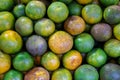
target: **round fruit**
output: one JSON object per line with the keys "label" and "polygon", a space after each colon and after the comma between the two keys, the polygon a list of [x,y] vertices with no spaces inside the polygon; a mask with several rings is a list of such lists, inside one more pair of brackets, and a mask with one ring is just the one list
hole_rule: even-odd
{"label": "round fruit", "polygon": [[77,16],[81,15],[82,7],[82,5],[78,4],[78,3],[74,1],[72,2],[69,4],[68,3],[69,15],[77,15]]}
{"label": "round fruit", "polygon": [[34,65],[34,61],[31,55],[27,52],[20,52],[14,57],[13,62],[13,66],[16,70],[21,71],[26,71],[30,70],[33,66]]}
{"label": "round fruit", "polygon": [[8,55],[0,51],[0,75],[6,72],[10,69],[11,65],[11,57]]}
{"label": "round fruit", "polygon": [[65,19],[66,21],[67,16],[68,18],[69,12],[68,8],[64,3],[60,2],[54,2],[50,4],[47,10],[47,14],[50,19],[57,23],[60,23],[64,21]]}
{"label": "round fruit", "polygon": [[0,11],[6,11],[11,10],[14,4],[14,1],[12,0],[0,0]]}
{"label": "round fruit", "polygon": [[73,16],[69,17],[65,22],[64,25],[64,29],[69,33],[72,35],[77,35],[81,33],[85,30],[85,22],[81,17],[77,16]]}
{"label": "round fruit", "polygon": [[13,28],[15,19],[13,15],[9,12],[5,11],[1,12],[0,13],[0,33],[4,32],[5,31]]}
{"label": "round fruit", "polygon": [[46,37],[51,35],[55,30],[55,25],[53,21],[49,19],[45,18],[42,19],[37,22],[36,23],[34,29],[35,27],[35,31],[38,35],[45,36]]}
{"label": "round fruit", "polygon": [[52,35],[50,37],[48,41],[49,48],[55,53],[57,54],[61,54],[65,53],[70,50],[73,46],[73,40],[72,36],[67,33],[68,32],[62,31],[58,31],[56,32]]}
{"label": "round fruit", "polygon": [[93,0],[76,0],[79,4],[83,4],[83,5],[91,3]]}
{"label": "round fruit", "polygon": [[23,16],[25,16],[25,5],[21,4],[17,5],[16,5],[13,10],[13,13],[16,18]]}
{"label": "round fruit", "polygon": [[118,24],[114,26],[113,31],[114,36],[119,40],[120,40],[120,24]]}
{"label": "round fruit", "polygon": [[32,20],[27,17],[23,16],[25,17],[20,17],[16,20],[15,25],[15,30],[22,36],[28,36],[32,34],[33,30],[33,24]]}
{"label": "round fruit", "polygon": [[68,4],[72,2],[74,0],[56,0],[62,2],[66,4]]}
{"label": "round fruit", "polygon": [[20,35],[16,32],[12,30],[6,30],[8,31],[4,31],[0,36],[0,49],[4,52],[10,54],[14,54],[21,50],[22,46],[23,42],[22,44],[22,39]]}
{"label": "round fruit", "polygon": [[65,69],[66,68],[63,68],[59,69],[53,72],[51,79],[52,80],[72,80],[72,75],[69,70]]}
{"label": "round fruit", "polygon": [[94,24],[100,22],[102,18],[102,10],[100,6],[96,4],[88,4],[90,5],[85,5],[87,6],[83,7],[82,12],[82,16],[86,22],[90,24]]}
{"label": "round fruit", "polygon": [[57,54],[56,56],[53,52],[46,52],[41,58],[41,62],[42,66],[44,66],[47,70],[52,71],[56,70],[60,65],[60,61],[58,57],[57,58]]}
{"label": "round fruit", "polygon": [[45,69],[41,67],[35,67],[27,73],[24,78],[24,80],[50,80],[50,76],[48,71]]}
{"label": "round fruit", "polygon": [[29,37],[26,42],[26,47],[28,51],[29,52],[34,56],[41,55],[46,52],[47,48],[47,44],[46,40],[42,37],[37,35],[33,35]]}
{"label": "round fruit", "polygon": [[107,60],[107,56],[105,52],[103,52],[105,51],[100,48],[95,48],[89,52],[87,56],[87,60],[88,64],[89,64],[95,67],[100,67],[105,64]]}
{"label": "round fruit", "polygon": [[116,39],[111,39],[109,40],[106,42],[105,41],[104,48],[104,49],[108,56],[116,58],[114,57],[120,57],[120,41]]}
{"label": "round fruit", "polygon": [[6,74],[5,72],[4,79],[5,80],[23,80],[23,74],[21,72],[14,70],[9,70]]}
{"label": "round fruit", "polygon": [[62,61],[63,62],[63,66],[68,69],[71,70],[75,70],[80,64],[81,66],[82,60],[82,55],[76,50],[72,50],[68,51],[65,55],[64,53]]}
{"label": "round fruit", "polygon": [[94,25],[91,29],[91,33],[93,37],[94,37],[96,41],[100,41],[101,42],[106,41],[111,38],[112,34],[112,29],[110,25],[105,23],[98,23]]}
{"label": "round fruit", "polygon": [[120,65],[115,64],[111,63],[108,63],[104,65],[100,70],[100,79],[103,80],[120,80]]}
{"label": "round fruit", "polygon": [[96,68],[93,67],[93,66],[86,64],[85,64],[81,66],[76,69],[74,75],[74,80],[99,80],[99,75],[96,69]]}
{"label": "round fruit", "polygon": [[31,18],[31,19],[36,20],[43,18],[46,12],[46,7],[44,3],[40,1],[30,1],[26,6],[25,11],[26,15]]}
{"label": "round fruit", "polygon": [[100,3],[105,6],[116,5],[119,3],[119,0],[100,0]]}
{"label": "round fruit", "polygon": [[[107,6],[109,7],[105,8],[103,15],[104,18],[107,23],[112,24],[116,24],[120,22],[120,14],[119,16],[120,10],[120,6],[114,5],[110,6]],[[111,15],[112,15],[112,16],[111,17]]]}
{"label": "round fruit", "polygon": [[90,34],[86,33],[82,33],[78,35],[77,35],[74,40],[74,44],[75,48],[76,49],[80,52],[82,53],[86,53],[92,50],[94,46],[94,40]]}

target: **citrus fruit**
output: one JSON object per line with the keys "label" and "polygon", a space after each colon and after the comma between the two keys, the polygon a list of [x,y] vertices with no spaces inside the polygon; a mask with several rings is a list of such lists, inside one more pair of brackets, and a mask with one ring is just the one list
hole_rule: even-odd
{"label": "citrus fruit", "polygon": [[62,62],[64,67],[70,70],[75,70],[80,64],[81,66],[82,61],[82,57],[81,53],[80,53],[76,50],[71,50],[69,51],[63,55]]}
{"label": "citrus fruit", "polygon": [[96,69],[97,68],[95,68],[92,66],[88,64],[84,64],[82,65],[75,70],[74,75],[74,80],[99,80],[99,75]]}
{"label": "citrus fruit", "polygon": [[95,48],[89,52],[86,59],[87,59],[88,64],[89,64],[95,67],[100,67],[105,64],[107,60],[107,56],[103,49],[99,48]]}
{"label": "citrus fruit", "polygon": [[69,11],[67,6],[62,2],[54,2],[50,4],[47,10],[47,14],[50,19],[57,23],[60,23],[67,19],[68,15],[69,15]]}
{"label": "citrus fruit", "polygon": [[77,35],[74,40],[74,44],[75,48],[76,49],[80,52],[82,53],[86,53],[92,50],[94,46],[95,43],[93,38],[90,34],[86,33],[82,33],[78,35]]}
{"label": "citrus fruit", "polygon": [[64,68],[61,68],[53,72],[52,77],[51,75],[51,80],[72,80],[72,76],[70,72],[70,71]]}
{"label": "citrus fruit", "polygon": [[28,36],[32,34],[33,30],[33,23],[31,19],[27,17],[23,16],[21,17],[20,17],[16,20],[15,25],[15,30],[22,36]]}
{"label": "citrus fruit", "polygon": [[14,1],[12,0],[0,0],[0,11],[6,11],[11,10],[14,5]]}
{"label": "citrus fruit", "polygon": [[6,73],[5,72],[4,79],[5,80],[23,80],[23,74],[20,72],[12,69],[10,70]]}
{"label": "citrus fruit", "polygon": [[30,70],[33,66],[34,65],[34,61],[31,55],[27,52],[20,52],[14,57],[13,62],[13,66],[16,70],[21,71],[26,71]]}
{"label": "citrus fruit", "polygon": [[33,0],[21,0],[21,3],[26,4],[31,1]]}
{"label": "citrus fruit", "polygon": [[41,55],[46,52],[47,48],[47,44],[46,40],[42,37],[37,35],[33,35],[29,37],[28,38],[26,42],[26,47],[27,51],[31,53],[33,56],[37,56]]}
{"label": "citrus fruit", "polygon": [[1,12],[0,13],[0,33],[1,33],[7,30],[12,29],[13,29],[15,19],[13,15],[9,12],[5,11]]}
{"label": "citrus fruit", "polygon": [[100,70],[100,79],[103,80],[119,80],[120,78],[120,65],[119,65],[112,63],[108,63],[104,65]]}
{"label": "citrus fruit", "polygon": [[91,3],[93,0],[76,0],[79,4],[83,4],[83,5]]}
{"label": "citrus fruit", "polygon": [[21,4],[17,5],[16,5],[13,10],[13,13],[16,18],[23,16],[25,16],[25,5]]}
{"label": "citrus fruit", "polygon": [[120,24],[118,24],[114,26],[113,31],[114,36],[119,40],[120,40]]}
{"label": "citrus fruit", "polygon": [[69,14],[70,15],[77,15],[77,16],[81,15],[82,8],[83,6],[74,1],[68,4]]}
{"label": "citrus fruit", "polygon": [[62,2],[66,4],[68,4],[72,2],[74,0],[56,0]]}
{"label": "citrus fruit", "polygon": [[4,31],[0,36],[0,49],[4,52],[10,54],[14,54],[21,50],[23,44],[21,36],[16,32],[12,30],[6,30],[8,31]]}
{"label": "citrus fruit", "polygon": [[[120,21],[120,14],[119,16],[120,10],[120,6],[115,5],[111,5],[111,6],[106,7],[104,11],[103,16],[106,22],[110,24],[118,24]],[[111,17],[111,15],[112,15],[112,16]]]}
{"label": "citrus fruit", "polygon": [[48,71],[42,67],[34,67],[34,68],[29,71],[29,72],[25,74],[24,80],[50,80],[50,76]]}
{"label": "citrus fruit", "polygon": [[26,15],[31,18],[31,19],[36,20],[43,18],[46,12],[46,7],[44,3],[40,1],[30,1],[26,6],[25,11]]}
{"label": "citrus fruit", "polygon": [[105,41],[104,48],[104,49],[106,53],[108,56],[116,58],[116,57],[120,57],[120,41],[116,39],[112,39],[108,40],[106,43]]}
{"label": "citrus fruit", "polygon": [[64,29],[69,33],[72,35],[77,35],[81,33],[85,30],[85,22],[81,17],[77,16],[72,16],[68,17],[64,24]]}
{"label": "citrus fruit", "polygon": [[11,67],[11,57],[7,54],[4,53],[0,51],[0,63],[1,61],[0,66],[0,75],[8,71]]}
{"label": "citrus fruit", "polygon": [[73,40],[72,36],[67,33],[68,32],[62,31],[58,31],[56,32],[52,35],[50,37],[48,41],[49,48],[55,53],[58,54],[63,54],[70,50],[73,46]]}
{"label": "citrus fruit", "polygon": [[101,42],[106,41],[111,38],[112,34],[112,29],[110,25],[105,23],[98,23],[94,25],[91,29],[91,34],[94,38],[96,41],[100,41]]}
{"label": "citrus fruit", "polygon": [[43,55],[41,58],[41,65],[45,67],[46,69],[50,71],[54,71],[54,70],[58,69],[58,68],[60,65],[60,61],[58,57],[57,58],[57,54],[56,56],[53,52],[48,51],[50,52],[47,52],[44,54]]}
{"label": "citrus fruit", "polygon": [[82,16],[85,21],[90,24],[94,24],[100,22],[102,18],[102,10],[100,6],[96,4],[91,4],[84,6],[82,10]]}
{"label": "citrus fruit", "polygon": [[100,3],[105,6],[116,5],[119,3],[119,0],[100,0]]}
{"label": "citrus fruit", "polygon": [[38,35],[45,36],[46,37],[51,35],[55,30],[55,25],[53,21],[49,19],[45,18],[42,19],[36,22],[34,27],[35,31]]}

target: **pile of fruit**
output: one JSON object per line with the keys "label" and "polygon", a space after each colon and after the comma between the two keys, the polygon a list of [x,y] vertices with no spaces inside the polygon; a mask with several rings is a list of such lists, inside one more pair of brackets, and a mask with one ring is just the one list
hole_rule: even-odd
{"label": "pile of fruit", "polygon": [[0,0],[0,80],[120,80],[120,0]]}

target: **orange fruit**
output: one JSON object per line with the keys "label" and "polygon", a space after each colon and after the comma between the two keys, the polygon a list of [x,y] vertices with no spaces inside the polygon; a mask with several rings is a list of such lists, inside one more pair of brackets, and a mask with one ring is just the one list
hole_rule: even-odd
{"label": "orange fruit", "polygon": [[54,2],[50,4],[47,10],[47,14],[50,19],[57,23],[61,23],[62,22],[68,17],[69,13],[68,7],[62,2]]}
{"label": "orange fruit", "polygon": [[82,57],[80,53],[81,52],[79,52],[76,50],[71,50],[69,51],[63,55],[63,60],[62,58],[63,65],[64,67],[70,70],[75,70],[82,62]]}
{"label": "orange fruit", "polygon": [[77,16],[71,16],[65,21],[64,26],[64,28],[66,31],[72,35],[77,35],[81,33],[85,30],[85,22],[81,17]]}
{"label": "orange fruit", "polygon": [[6,30],[8,31],[4,31],[0,36],[0,49],[4,52],[10,54],[14,54],[21,50],[23,44],[21,36],[16,32],[12,30]]}
{"label": "orange fruit", "polygon": [[82,16],[85,21],[90,24],[94,24],[100,22],[102,18],[102,10],[100,6],[96,4],[91,4],[84,6],[82,10]]}
{"label": "orange fruit", "polygon": [[4,53],[0,51],[0,75],[6,72],[10,69],[11,65],[11,57],[7,54]]}
{"label": "orange fruit", "polygon": [[91,3],[93,0],[76,0],[79,4],[83,4],[83,5]]}
{"label": "orange fruit", "polygon": [[52,71],[56,70],[56,68],[57,70],[60,65],[60,61],[58,57],[57,58],[57,54],[56,56],[53,52],[47,52],[44,54],[43,55],[41,58],[41,62],[42,66],[44,66],[47,70]]}
{"label": "orange fruit", "polygon": [[120,40],[120,24],[118,24],[114,26],[113,31],[114,36],[119,40]]}
{"label": "orange fruit", "polygon": [[62,31],[58,31],[56,32],[52,35],[50,37],[48,41],[49,48],[55,53],[57,54],[61,54],[65,53],[70,50],[73,46],[73,40],[72,36],[67,33],[68,32]]}
{"label": "orange fruit", "polygon": [[39,35],[44,36],[46,37],[51,35],[55,30],[55,25],[53,21],[49,19],[45,18],[44,18],[40,20],[36,22],[36,23],[34,27],[35,32]]}

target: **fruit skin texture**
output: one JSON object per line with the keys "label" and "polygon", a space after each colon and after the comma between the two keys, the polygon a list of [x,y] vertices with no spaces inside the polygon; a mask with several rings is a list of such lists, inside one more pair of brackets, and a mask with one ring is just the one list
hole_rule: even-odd
{"label": "fruit skin texture", "polygon": [[64,21],[65,19],[66,21],[67,16],[68,18],[69,12],[68,8],[64,3],[60,2],[54,2],[50,4],[47,10],[47,14],[50,19],[57,23],[60,23]]}
{"label": "fruit skin texture", "polygon": [[4,32],[5,31],[11,29],[13,29],[14,24],[15,20],[14,16],[9,12],[5,11],[1,12],[0,13],[0,33]]}
{"label": "fruit skin texture", "polygon": [[12,69],[10,70],[6,73],[5,72],[4,79],[5,80],[23,80],[23,74],[20,72]]}
{"label": "fruit skin texture", "polygon": [[75,70],[80,64],[81,66],[82,61],[82,57],[81,53],[80,53],[76,50],[71,50],[69,51],[63,55],[62,62],[64,67],[70,70]]}
{"label": "fruit skin texture", "polygon": [[61,68],[53,72],[51,79],[52,80],[72,80],[72,76],[69,70],[68,70],[64,68]]}
{"label": "fruit skin texture", "polygon": [[48,41],[49,48],[55,53],[58,54],[63,54],[70,50],[73,46],[73,39],[71,35],[64,31],[58,31],[56,32],[52,35],[50,37]]}
{"label": "fruit skin texture", "polygon": [[4,31],[0,36],[0,49],[4,52],[8,54],[14,54],[21,50],[23,43],[21,36],[16,32],[12,30],[6,30],[8,31]]}
{"label": "fruit skin texture", "polygon": [[75,70],[74,76],[74,80],[99,80],[99,75],[96,69],[97,68],[95,68],[92,66],[87,64],[83,64],[85,65],[82,65]]}
{"label": "fruit skin texture", "polygon": [[58,68],[60,65],[60,61],[58,57],[56,56],[58,55],[54,55],[56,54],[52,52],[48,52],[44,54],[41,58],[41,65],[45,67],[46,69],[50,71],[54,71],[54,70],[58,69]]}
{"label": "fruit skin texture", "polygon": [[119,0],[100,0],[100,3],[105,6],[116,5],[119,3]]}
{"label": "fruit skin texture", "polygon": [[27,73],[24,78],[24,80],[50,80],[50,76],[48,71],[42,67],[35,67]]}
{"label": "fruit skin texture", "polygon": [[4,53],[0,51],[0,74],[2,74],[8,71],[11,67],[11,57],[7,54]]}
{"label": "fruit skin texture", "polygon": [[113,29],[113,33],[116,39],[120,40],[120,24],[116,24],[118,25],[115,25]]}
{"label": "fruit skin texture", "polygon": [[88,53],[87,58],[87,62],[90,64],[95,67],[100,67],[105,64],[107,60],[107,56],[105,52],[103,52],[105,51],[100,48],[94,48],[93,50]]}
{"label": "fruit skin texture", "polygon": [[44,3],[40,1],[30,1],[26,6],[25,11],[26,15],[31,18],[31,19],[36,20],[43,18],[46,12],[46,7]]}
{"label": "fruit skin texture", "polygon": [[93,37],[94,37],[96,41],[100,41],[101,42],[106,41],[111,38],[112,34],[112,29],[110,25],[105,23],[97,23],[99,24],[95,24],[91,29],[91,33]]}
{"label": "fruit skin texture", "polygon": [[116,39],[112,39],[108,40],[107,42],[105,42],[104,46],[104,50],[108,56],[113,57],[113,58],[120,57],[120,41]]}
{"label": "fruit skin texture", "polygon": [[120,65],[119,65],[112,63],[108,63],[104,65],[100,70],[100,79],[103,80],[120,80]]}
{"label": "fruit skin texture", "polygon": [[[110,6],[107,6],[109,7],[105,8],[103,15],[104,18],[107,23],[112,24],[116,24],[120,22],[120,13],[119,15],[120,11],[120,6],[114,5]],[[112,15],[112,16],[111,17],[111,15]]]}
{"label": "fruit skin texture", "polygon": [[21,17],[20,17],[16,20],[15,25],[15,30],[22,36],[28,36],[32,34],[33,30],[33,23],[31,19],[27,17],[23,16]]}
{"label": "fruit skin texture", "polygon": [[42,19],[37,22],[36,23],[34,27],[35,32],[39,35],[46,37],[50,36],[55,30],[55,25],[53,21],[49,19],[45,18]]}
{"label": "fruit skin texture", "polygon": [[83,5],[91,3],[93,0],[76,0],[79,4],[83,4]]}
{"label": "fruit skin texture", "polygon": [[14,4],[14,1],[12,0],[0,0],[0,11],[4,11],[11,10]]}
{"label": "fruit skin texture", "polygon": [[91,51],[94,46],[95,42],[94,44],[94,40],[90,34],[86,33],[82,33],[78,35],[77,35],[74,40],[74,44],[75,50],[76,48],[79,52],[84,53],[86,53],[90,51]]}
{"label": "fruit skin texture", "polygon": [[77,35],[81,33],[85,30],[85,22],[81,17],[77,16],[73,16],[69,17],[65,22],[64,25],[64,29],[69,33],[72,35]]}
{"label": "fruit skin texture", "polygon": [[47,48],[47,44],[46,40],[42,37],[37,35],[33,35],[29,37],[26,42],[26,48],[28,52],[30,52],[33,56],[37,56],[41,55],[46,52]]}
{"label": "fruit skin texture", "polygon": [[21,71],[26,71],[30,70],[33,66],[34,65],[34,61],[31,55],[27,52],[20,52],[14,57],[13,62],[13,66],[16,70]]}
{"label": "fruit skin texture", "polygon": [[90,5],[85,5],[87,6],[83,7],[82,12],[82,16],[85,21],[90,24],[94,24],[100,22],[102,18],[102,10],[100,6],[96,4],[88,4]]}

